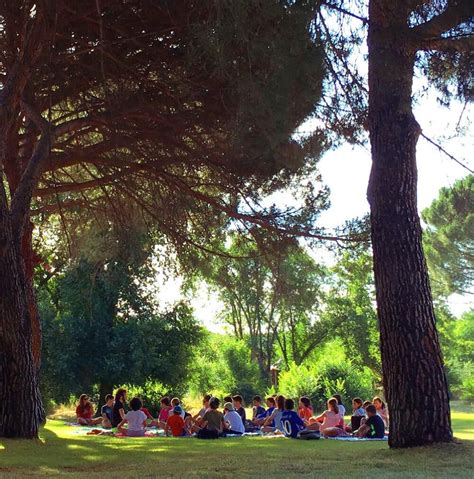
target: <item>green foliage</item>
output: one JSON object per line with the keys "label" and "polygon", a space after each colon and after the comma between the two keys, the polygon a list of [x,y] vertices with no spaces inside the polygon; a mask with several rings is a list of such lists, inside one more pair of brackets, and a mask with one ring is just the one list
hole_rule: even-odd
{"label": "green foliage", "polygon": [[280,373],[279,390],[284,395],[295,398],[305,395],[309,396],[317,407],[324,407],[327,400],[334,394],[340,393],[347,405],[352,397],[359,396],[364,398],[371,399],[375,393],[375,383],[377,379],[369,368],[356,366],[346,356],[342,344],[338,342],[330,342],[316,356],[309,359],[299,366],[294,364],[286,371]]}
{"label": "green foliage", "polygon": [[182,397],[184,390],[175,387],[172,389],[168,386],[156,381],[147,380],[142,385],[130,384],[123,384],[118,387],[124,387],[127,391],[128,400],[134,397],[140,397],[142,400],[144,405],[154,417],[157,417],[160,409],[160,401],[162,397],[167,396],[171,397],[175,396]]}
{"label": "green foliage", "polygon": [[206,341],[202,342],[189,371],[187,384],[191,395],[200,396],[209,393],[221,398],[229,394],[241,394],[248,402],[254,394],[260,394],[265,389],[260,377],[258,366],[255,362],[249,361],[250,351],[248,344],[243,340],[216,334],[208,334]]}
{"label": "green foliage", "polygon": [[427,208],[422,213],[422,217],[426,225],[424,236],[424,248],[429,268],[434,292],[443,295],[448,295],[452,293],[462,293],[469,290],[474,284],[474,175],[469,175],[463,179],[456,181],[452,187],[441,189],[438,198]]}
{"label": "green foliage", "polygon": [[375,306],[375,294],[371,252],[363,247],[359,247],[341,252],[336,265],[332,269],[333,273],[331,288],[327,296],[325,314],[331,317],[334,323],[334,330],[333,334],[339,337],[344,345],[346,353],[355,365],[366,366],[372,369],[376,374],[381,375],[381,364],[379,346],[379,335],[377,317]]}
{"label": "green foliage", "polygon": [[108,252],[112,257],[92,260],[84,258],[71,263],[62,275],[50,281],[47,288],[40,289],[39,302],[44,338],[42,374],[43,392],[48,397],[62,402],[71,394],[78,395],[85,391],[91,392],[96,384],[103,394],[111,391],[113,387],[123,383],[142,384],[150,380],[156,380],[175,388],[187,377],[186,368],[193,356],[193,348],[201,339],[201,330],[193,317],[191,308],[183,303],[177,304],[173,309],[164,313],[157,313],[146,293],[142,292],[140,279],[149,273],[141,261],[137,263],[135,253],[130,256]]}

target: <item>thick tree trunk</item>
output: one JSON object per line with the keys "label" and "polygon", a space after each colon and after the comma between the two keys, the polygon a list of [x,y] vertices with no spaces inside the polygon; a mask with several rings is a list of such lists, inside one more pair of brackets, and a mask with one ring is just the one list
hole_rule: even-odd
{"label": "thick tree trunk", "polygon": [[0,215],[2,232],[1,236],[2,247],[0,253],[0,406],[0,437],[11,437],[34,438],[38,436],[38,430],[43,418],[43,410],[38,385],[37,369],[33,360],[31,320],[27,304],[27,287],[23,264],[20,253],[20,241],[15,241],[9,219],[4,215]]}
{"label": "thick tree trunk", "polygon": [[383,372],[383,381],[391,419],[389,442],[391,447],[408,447],[452,440],[448,391],[436,326],[427,269],[422,248],[422,234],[417,208],[417,190],[416,147],[420,129],[412,113],[411,100],[414,54],[405,43],[406,18],[401,18],[398,25],[394,10],[402,8],[400,2],[382,0],[371,2],[369,34],[369,127],[373,161],[368,193],[371,210],[372,241]]}

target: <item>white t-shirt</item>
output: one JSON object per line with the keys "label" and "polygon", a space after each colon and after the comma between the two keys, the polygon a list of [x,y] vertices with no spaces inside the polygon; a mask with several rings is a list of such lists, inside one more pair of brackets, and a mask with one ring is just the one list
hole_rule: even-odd
{"label": "white t-shirt", "polygon": [[237,432],[243,433],[245,432],[245,428],[243,424],[242,420],[239,414],[235,411],[229,411],[228,413],[224,415],[224,420],[228,422],[229,422],[231,430]]}
{"label": "white t-shirt", "polygon": [[345,411],[346,413],[345,405],[344,407],[341,403],[339,406],[338,404],[339,413],[342,418],[345,416]]}
{"label": "white t-shirt", "polygon": [[143,423],[146,419],[147,418],[144,412],[140,410],[136,411],[133,411],[133,410],[126,413],[125,417],[127,420],[128,426],[128,430],[133,431],[142,431],[144,430]]}

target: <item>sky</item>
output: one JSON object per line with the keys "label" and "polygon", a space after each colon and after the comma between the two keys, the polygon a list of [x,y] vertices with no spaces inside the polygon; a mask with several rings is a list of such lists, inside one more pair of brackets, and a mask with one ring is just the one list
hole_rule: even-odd
{"label": "sky", "polygon": [[[363,215],[369,211],[366,195],[371,163],[369,147],[344,145],[325,154],[318,165],[324,183],[329,186],[331,207],[320,216],[319,224],[331,228],[342,225],[345,221]],[[474,142],[474,128],[470,125],[469,114],[472,118],[472,111],[464,111],[464,122],[468,127],[462,136],[453,136],[463,106],[457,102],[447,109],[438,105],[435,92],[430,93],[415,108],[415,115],[425,134],[429,137],[440,142],[447,151],[471,169],[474,170],[474,159],[472,153]],[[420,138],[417,151],[418,179],[418,206],[420,211],[429,206],[438,195],[440,188],[453,185],[455,180],[465,177],[469,172],[424,139]],[[191,300],[197,318],[209,329],[215,332],[222,332],[222,325],[217,320],[222,307],[216,293],[212,292],[203,284],[196,297]],[[162,285],[162,303],[170,305],[180,298],[179,288],[181,281],[175,277]],[[453,295],[449,302],[451,311],[458,317],[464,311],[474,307],[474,295]],[[277,196],[281,204],[276,205],[283,207],[293,199],[286,192]],[[305,131],[312,127],[309,123],[301,128]]]}

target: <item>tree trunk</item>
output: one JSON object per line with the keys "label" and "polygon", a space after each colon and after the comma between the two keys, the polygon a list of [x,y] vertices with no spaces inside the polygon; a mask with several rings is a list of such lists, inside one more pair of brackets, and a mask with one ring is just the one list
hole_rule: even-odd
{"label": "tree trunk", "polygon": [[452,440],[448,391],[436,326],[427,269],[422,248],[422,233],[417,208],[417,191],[416,144],[421,130],[412,113],[411,96],[415,53],[406,44],[407,19],[404,12],[403,3],[386,0],[370,2],[369,49],[369,127],[372,152],[372,170],[369,184],[368,197],[371,208],[371,226],[376,292],[380,334],[384,388],[390,412],[390,427],[389,443],[391,447],[408,447]]}
{"label": "tree trunk", "polygon": [[[27,287],[23,263],[20,252],[20,240],[16,241],[13,235],[9,217],[0,212],[1,243],[0,252],[0,406],[0,437],[37,438],[38,430],[44,416],[38,385],[38,377],[32,351],[32,338],[31,319],[27,303]],[[4,208],[6,199],[4,189],[1,187],[2,201]]]}

